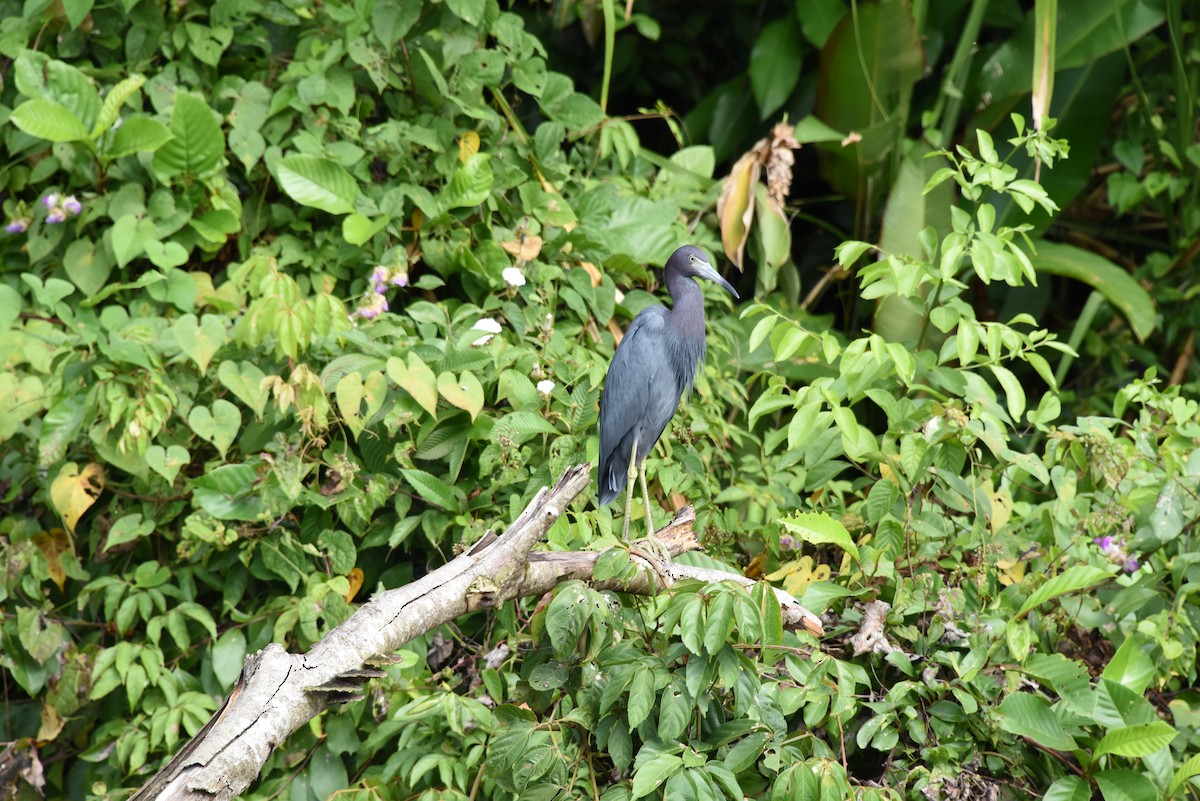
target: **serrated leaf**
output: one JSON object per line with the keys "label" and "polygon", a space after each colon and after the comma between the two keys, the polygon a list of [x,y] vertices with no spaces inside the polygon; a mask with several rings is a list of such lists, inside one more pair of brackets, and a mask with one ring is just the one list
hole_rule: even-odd
{"label": "serrated leaf", "polygon": [[111,160],[141,152],[155,152],[174,137],[170,130],[158,120],[143,116],[135,116],[127,119],[112,135],[103,151],[104,156]]}
{"label": "serrated leaf", "polygon": [[296,202],[334,214],[348,214],[354,212],[354,204],[360,192],[357,182],[344,168],[331,160],[315,156],[297,154],[279,160],[276,165],[276,172],[281,188]]}

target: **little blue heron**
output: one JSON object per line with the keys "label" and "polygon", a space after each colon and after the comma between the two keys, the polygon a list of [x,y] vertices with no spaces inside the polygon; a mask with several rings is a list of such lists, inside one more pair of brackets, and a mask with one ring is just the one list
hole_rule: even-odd
{"label": "little blue heron", "polygon": [[692,278],[710,279],[738,299],[738,293],[711,265],[706,255],[697,247],[688,245],[678,248],[665,264],[664,281],[674,303],[671,311],[660,305],[649,306],[636,315],[616,350],[606,378],[600,402],[599,499],[601,506],[613,501],[628,483],[624,532],[627,541],[634,479],[639,473],[650,535],[654,535],[644,461],[678,408],[682,395],[690,391],[705,354],[705,320],[702,290]]}

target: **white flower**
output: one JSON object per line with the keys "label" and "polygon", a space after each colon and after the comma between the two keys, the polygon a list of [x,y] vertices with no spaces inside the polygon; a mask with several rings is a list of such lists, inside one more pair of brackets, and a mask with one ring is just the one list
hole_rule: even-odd
{"label": "white flower", "polygon": [[536,386],[538,393],[544,397],[548,397],[555,387],[556,385],[554,381],[547,379],[538,382]]}
{"label": "white flower", "polygon": [[509,286],[516,287],[524,286],[526,283],[526,279],[522,271],[516,267],[507,267],[502,272],[502,276],[504,280]]}
{"label": "white flower", "polygon": [[492,318],[481,318],[472,326],[472,330],[485,331],[485,335],[478,338],[472,342],[472,346],[481,346],[486,344],[492,339],[493,335],[501,332],[501,326],[498,321]]}

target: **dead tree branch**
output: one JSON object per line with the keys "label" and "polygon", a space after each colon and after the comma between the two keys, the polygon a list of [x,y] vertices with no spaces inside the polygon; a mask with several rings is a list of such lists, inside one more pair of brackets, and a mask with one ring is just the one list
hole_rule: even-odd
{"label": "dead tree branch", "polygon": [[[384,673],[372,665],[386,663],[389,655],[414,638],[473,610],[496,607],[515,597],[544,594],[566,579],[591,580],[598,552],[530,553],[532,549],[572,501],[590,485],[590,466],[585,464],[568,470],[553,489],[542,489],[502,536],[489,535],[451,562],[410,584],[376,595],[305,654],[291,654],[275,643],[248,658],[236,686],[212,718],[151,781],[134,796],[134,801],[158,800],[223,801],[240,795],[257,777],[274,747],[329,706],[361,698],[363,683]],[[610,589],[647,594],[663,590],[682,577],[754,583],[741,576],[669,563],[662,565],[642,561],[648,567],[637,580]],[[672,556],[700,547],[692,530],[694,515],[689,506],[658,534]],[[820,634],[820,621],[778,590],[786,625]]]}

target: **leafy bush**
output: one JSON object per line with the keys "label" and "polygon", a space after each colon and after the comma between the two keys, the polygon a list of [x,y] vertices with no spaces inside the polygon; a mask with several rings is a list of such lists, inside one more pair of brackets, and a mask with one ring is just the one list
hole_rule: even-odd
{"label": "leafy bush", "polygon": [[[0,518],[6,708],[0,732],[45,766],[47,795],[96,798],[138,785],[205,722],[251,652],[273,641],[303,650],[351,613],[356,598],[415,578],[512,516],[564,467],[595,457],[596,403],[616,334],[652,298],[647,268],[684,241],[744,251],[758,299],[736,314],[710,306],[709,358],[692,398],[649,463],[661,491],[696,503],[709,559],[780,583],[829,620],[826,642],[784,630],[769,590],[693,584],[647,601],[566,583],[547,601],[468,617],[411,645],[365,700],[325,716],[278,748],[254,796],[399,798],[872,797],[1186,797],[1200,772],[1197,679],[1197,404],[1153,369],[1081,400],[1082,416],[1059,389],[1076,355],[1105,341],[1077,326],[1056,331],[1020,306],[1030,284],[1058,274],[1093,284],[1141,341],[1159,327],[1148,294],[1121,269],[1035,237],[1083,184],[1060,179],[1065,143],[1016,119],[1009,153],[995,127],[1030,84],[1016,81],[968,126],[967,146],[952,148],[984,4],[936,4],[922,21],[900,3],[861,4],[860,31],[911,31],[893,51],[866,54],[897,82],[872,106],[859,73],[838,67],[856,44],[848,10],[833,2],[802,18],[773,6],[739,80],[714,87],[679,129],[713,140],[662,156],[641,145],[645,131],[578,90],[552,56],[543,12],[483,1],[183,5],[1,2],[0,51],[11,63],[3,89],[5,234],[1,235]],[[785,209],[792,148],[821,142],[820,170],[859,209],[837,254],[843,309],[814,311],[798,294],[812,267]],[[1109,86],[1124,39],[1072,39],[1061,30],[1056,134],[1070,137],[1069,178],[1102,147],[1079,104]],[[547,536],[552,549],[598,548],[615,541],[612,511],[580,502]],[[604,51],[617,89],[674,11],[634,16]],[[924,146],[908,130],[924,64],[941,64],[953,91],[932,95]],[[787,109],[797,121],[750,147],[761,131],[739,122],[733,98],[754,102],[763,121]],[[1125,2],[1087,17],[1127,14],[1131,42],[1165,14]],[[1013,33],[980,57],[1027,62],[1020,24],[989,22]],[[1005,323],[981,315],[981,286],[1012,298]],[[963,14],[958,47],[930,32]],[[1154,137],[1185,190],[1195,176]],[[742,149],[728,194],[716,178]],[[823,46],[819,74],[771,68],[813,62]],[[875,314],[876,332],[859,332],[858,314]],[[609,32],[627,22],[606,2]],[[989,92],[986,67],[968,94]]]}

